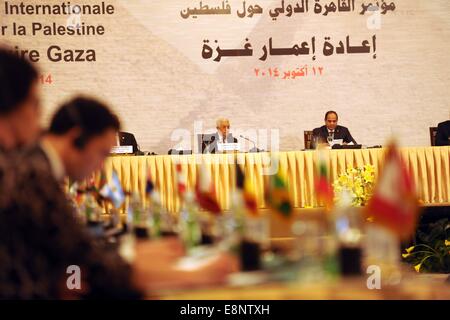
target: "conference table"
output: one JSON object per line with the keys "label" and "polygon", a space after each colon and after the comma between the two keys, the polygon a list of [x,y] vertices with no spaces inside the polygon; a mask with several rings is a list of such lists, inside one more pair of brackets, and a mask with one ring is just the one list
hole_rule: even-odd
{"label": "conference table", "polygon": [[[279,170],[285,178],[292,203],[295,208],[308,208],[322,206],[315,194],[315,180],[318,174],[319,151],[313,150],[299,151],[248,153],[212,154],[138,156],[112,156],[107,159],[104,169],[109,178],[115,170],[125,190],[131,192],[138,192],[144,200],[147,179],[149,175],[160,195],[162,204],[172,214],[180,211],[180,200],[177,190],[177,164],[179,164],[188,190],[194,190],[198,176],[199,170],[209,170],[214,188],[214,192],[222,210],[230,210],[230,196],[236,185],[236,162],[240,165],[244,172],[247,179],[251,180],[256,197],[258,207],[262,209],[267,207],[264,197],[264,190],[268,183],[268,175]],[[450,147],[406,147],[399,150],[414,179],[419,200],[423,205],[450,203]],[[379,174],[387,148],[370,148],[368,149],[331,150],[321,151],[320,158],[327,165],[330,181],[334,181],[338,176],[349,168],[358,168],[370,163],[374,168],[376,178]]]}

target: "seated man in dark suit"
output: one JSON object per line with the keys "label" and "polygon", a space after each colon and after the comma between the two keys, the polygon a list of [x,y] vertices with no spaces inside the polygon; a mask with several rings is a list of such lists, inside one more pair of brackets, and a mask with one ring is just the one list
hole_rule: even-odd
{"label": "seated man in dark suit", "polygon": [[319,144],[327,143],[327,138],[330,137],[334,140],[342,139],[344,144],[352,143],[357,144],[347,128],[342,126],[338,126],[338,114],[334,111],[328,111],[325,115],[325,125],[321,127],[313,129],[313,147],[315,147]]}
{"label": "seated man in dark suit", "polygon": [[[63,105],[52,118],[49,129],[39,143],[20,152],[12,158],[13,170],[8,170],[8,176],[0,180],[0,190],[8,189],[8,197],[0,192],[0,299],[126,299],[141,298],[145,292],[170,287],[205,285],[217,285],[223,283],[230,272],[235,270],[234,258],[224,255],[195,271],[176,270],[175,260],[184,254],[183,245],[176,239],[163,239],[155,241],[137,241],[136,246],[136,259],[129,261],[124,260],[117,249],[96,241],[80,222],[78,214],[68,200],[61,185],[64,178],[68,177],[73,181],[83,181],[101,168],[112,146],[116,143],[115,138],[120,128],[120,121],[105,105],[88,98],[76,98]],[[79,288],[70,288],[68,266],[79,266]]]}
{"label": "seated man in dark suit", "polygon": [[436,137],[436,146],[449,146],[450,144],[450,120],[446,121],[438,124],[437,132]]}
{"label": "seated man in dark suit", "polygon": [[118,135],[118,145],[123,146],[133,146],[133,153],[135,154],[139,154],[141,153],[138,145],[134,135],[130,133],[126,132],[119,132]]}
{"label": "seated man in dark suit", "polygon": [[216,126],[217,132],[211,136],[209,141],[206,142],[205,152],[214,153],[219,152],[218,147],[218,143],[236,143],[239,141],[231,135],[230,131],[229,133],[230,127],[230,123],[228,119],[221,118],[216,121]]}

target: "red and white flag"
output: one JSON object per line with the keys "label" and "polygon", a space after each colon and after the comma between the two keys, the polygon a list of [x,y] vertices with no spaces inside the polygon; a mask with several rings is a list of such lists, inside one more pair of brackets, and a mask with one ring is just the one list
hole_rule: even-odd
{"label": "red and white flag", "polygon": [[220,205],[216,199],[214,190],[214,186],[212,183],[211,173],[209,169],[203,161],[202,164],[199,171],[198,170],[196,189],[196,196],[197,202],[201,208],[205,210],[218,215],[221,211]]}
{"label": "red and white flag", "polygon": [[183,172],[181,164],[177,163],[179,164],[176,164],[177,182],[177,190],[179,194],[180,198],[183,198],[186,191],[186,178]]}
{"label": "red and white flag", "polygon": [[375,223],[379,224],[389,229],[398,235],[402,239],[407,239],[411,237],[415,231],[418,213],[418,202],[414,182],[395,144],[391,144],[388,149],[384,164],[372,197],[368,204],[367,211],[373,218]]}

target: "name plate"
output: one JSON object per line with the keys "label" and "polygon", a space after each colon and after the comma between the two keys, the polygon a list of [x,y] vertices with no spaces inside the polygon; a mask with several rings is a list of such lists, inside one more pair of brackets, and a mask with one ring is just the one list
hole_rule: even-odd
{"label": "name plate", "polygon": [[218,150],[219,152],[236,151],[240,151],[240,144],[238,143],[219,143],[217,144]]}
{"label": "name plate", "polygon": [[133,152],[133,146],[116,146],[112,148],[110,152],[112,154],[132,154]]}
{"label": "name plate", "polygon": [[343,139],[334,139],[330,144],[330,146],[338,145],[342,145],[343,143]]}

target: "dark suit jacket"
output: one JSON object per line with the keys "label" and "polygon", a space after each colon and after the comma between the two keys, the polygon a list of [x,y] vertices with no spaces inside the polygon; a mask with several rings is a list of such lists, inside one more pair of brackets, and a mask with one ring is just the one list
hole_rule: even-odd
{"label": "dark suit jacket", "polygon": [[126,132],[120,132],[119,135],[120,145],[123,146],[133,146],[133,153],[138,153],[136,152],[140,151],[136,140],[134,135],[130,133]]}
{"label": "dark suit jacket", "polygon": [[[209,141],[210,142],[206,142],[206,147],[204,150],[204,152],[215,153],[219,152],[218,149],[218,143],[223,141],[220,141],[219,135],[217,132],[213,135],[212,135]],[[229,143],[237,143],[238,141],[237,139],[233,137],[231,133],[227,135],[226,142]]]}
{"label": "dark suit jacket", "polygon": [[450,144],[450,120],[440,123],[439,124],[437,129],[436,140],[436,146],[449,146]]}
{"label": "dark suit jacket", "polygon": [[[353,137],[351,135],[348,129],[348,128],[341,126],[338,125],[335,130],[334,133],[334,139],[343,139],[343,143],[348,143],[352,142],[355,144],[357,144]],[[323,143],[327,142],[328,132],[327,128],[324,124],[324,126],[317,128],[316,127],[313,131],[313,144],[315,140],[316,141]]]}
{"label": "dark suit jacket", "polygon": [[[66,272],[69,265],[77,265],[81,268],[82,286],[79,298],[136,298],[140,295],[131,282],[131,270],[115,251],[106,248],[94,240],[77,219],[75,213],[58,181],[53,176],[49,160],[41,147],[37,146],[11,158],[10,163],[14,163],[14,168],[7,171],[14,181],[14,187],[7,190],[8,197],[0,202],[0,274],[0,299],[60,299],[62,290],[68,276]],[[5,190],[3,185],[8,178],[0,180],[0,189]]]}
{"label": "dark suit jacket", "polygon": [[2,192],[0,192],[0,215],[1,213],[1,209],[5,204],[9,198],[9,194],[8,190],[12,190],[14,186],[14,182],[11,174],[9,174],[11,170],[14,165],[14,161],[11,161],[10,157],[8,157],[6,153],[0,145],[0,190],[5,190]]}

